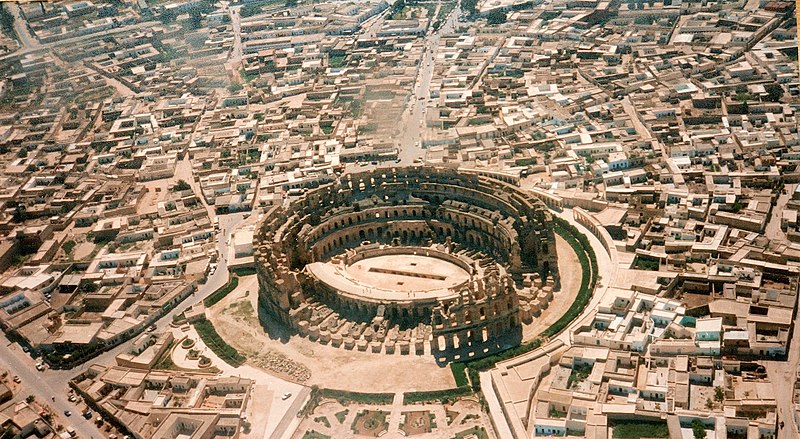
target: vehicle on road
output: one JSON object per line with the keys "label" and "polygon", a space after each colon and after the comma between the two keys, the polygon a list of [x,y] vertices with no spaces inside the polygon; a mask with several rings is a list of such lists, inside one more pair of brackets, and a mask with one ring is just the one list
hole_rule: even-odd
{"label": "vehicle on road", "polygon": [[282,400],[286,400],[292,396],[292,394],[291,392],[287,392],[282,395]]}
{"label": "vehicle on road", "polygon": [[13,382],[18,383],[22,382],[21,381],[21,380],[18,376],[14,376],[13,378]]}
{"label": "vehicle on road", "polygon": [[70,417],[71,415],[71,411],[67,410],[66,411],[65,409],[64,414],[66,417]]}

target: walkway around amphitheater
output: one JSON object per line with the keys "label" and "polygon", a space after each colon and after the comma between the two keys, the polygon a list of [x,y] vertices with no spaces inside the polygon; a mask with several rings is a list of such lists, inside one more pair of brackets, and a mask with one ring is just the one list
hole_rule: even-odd
{"label": "walkway around amphitheater", "polygon": [[[596,256],[598,273],[596,286],[590,301],[579,316],[575,319],[562,331],[537,349],[507,361],[513,361],[518,364],[526,362],[526,359],[535,359],[541,356],[542,352],[551,351],[563,346],[572,346],[571,334],[587,317],[591,316],[598,305],[604,298],[617,275],[619,267],[616,255],[616,250],[612,247],[609,253],[600,239],[586,227],[575,219],[574,209],[565,209],[560,212],[553,212],[553,214],[567,221],[574,226],[586,236]],[[503,412],[502,403],[493,389],[491,370],[480,372],[480,386],[488,405],[492,422],[498,436],[504,438],[516,438]]]}

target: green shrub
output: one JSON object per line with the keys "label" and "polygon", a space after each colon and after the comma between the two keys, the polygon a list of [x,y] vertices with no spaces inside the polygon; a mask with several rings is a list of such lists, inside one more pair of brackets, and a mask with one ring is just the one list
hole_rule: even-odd
{"label": "green shrub", "polygon": [[244,363],[246,358],[239,353],[236,349],[226,343],[219,335],[210,321],[206,320],[202,320],[195,323],[195,328],[203,341],[218,357],[233,367],[237,367]]}
{"label": "green shrub", "polygon": [[450,367],[454,377],[456,386],[461,387],[469,385],[465,370],[467,366],[463,363],[450,363]]}
{"label": "green shrub", "polygon": [[326,389],[324,388],[319,390],[319,395],[324,398],[335,399],[344,405],[351,402],[367,404],[386,405],[393,403],[394,393],[369,393],[355,392],[333,389]]}
{"label": "green shrub", "polygon": [[203,302],[206,307],[210,307],[217,303],[225,297],[238,286],[238,277],[234,275],[230,278],[228,283],[217,290],[206,298],[205,298]]}
{"label": "green shrub", "polygon": [[406,404],[410,404],[418,402],[432,402],[437,401],[443,403],[447,400],[452,400],[458,397],[469,395],[473,392],[470,387],[466,385],[451,389],[432,391],[406,392],[405,391],[403,403]]}

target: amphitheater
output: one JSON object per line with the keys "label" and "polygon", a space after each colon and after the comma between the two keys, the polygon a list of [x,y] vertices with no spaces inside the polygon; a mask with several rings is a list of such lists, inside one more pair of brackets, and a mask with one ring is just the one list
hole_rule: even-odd
{"label": "amphitheater", "polygon": [[543,204],[511,183],[445,168],[409,167],[348,174],[312,190],[284,206],[276,206],[267,212],[255,232],[254,243],[259,289],[259,305],[269,318],[312,340],[339,348],[385,354],[433,355],[441,362],[480,357],[520,343],[522,328],[546,308],[558,286],[555,243],[550,213]]}

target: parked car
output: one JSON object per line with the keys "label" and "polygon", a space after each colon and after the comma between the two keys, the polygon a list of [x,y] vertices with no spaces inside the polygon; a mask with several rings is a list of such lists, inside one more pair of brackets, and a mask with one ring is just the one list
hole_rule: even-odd
{"label": "parked car", "polygon": [[65,409],[64,414],[66,417],[70,417],[71,415],[71,411],[67,410],[66,411]]}

